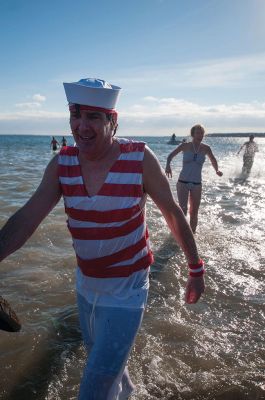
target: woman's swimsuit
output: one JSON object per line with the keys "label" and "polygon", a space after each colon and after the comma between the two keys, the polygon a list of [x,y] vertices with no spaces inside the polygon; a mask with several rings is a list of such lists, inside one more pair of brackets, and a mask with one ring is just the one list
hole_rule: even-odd
{"label": "woman's swimsuit", "polygon": [[193,185],[200,185],[201,183],[202,167],[205,161],[205,153],[200,152],[186,151],[184,152],[183,153],[183,164],[182,169],[180,173],[178,181],[182,183],[187,185],[190,191],[193,187]]}

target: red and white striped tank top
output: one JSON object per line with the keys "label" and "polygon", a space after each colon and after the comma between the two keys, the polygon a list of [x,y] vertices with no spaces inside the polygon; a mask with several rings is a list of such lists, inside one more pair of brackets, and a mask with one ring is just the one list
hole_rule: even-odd
{"label": "red and white striped tank top", "polygon": [[102,187],[95,196],[89,196],[85,187],[79,162],[77,147],[65,147],[61,149],[59,156],[59,177],[65,205],[65,210],[68,216],[68,227],[73,239],[73,244],[76,254],[78,266],[84,276],[96,278],[116,278],[127,277],[138,271],[148,268],[153,261],[153,256],[149,246],[148,235],[145,219],[145,210],[140,208],[140,203],[144,196],[143,189],[143,174],[142,163],[144,155],[145,143],[131,141],[124,139],[118,139],[120,146],[120,155],[111,168]]}

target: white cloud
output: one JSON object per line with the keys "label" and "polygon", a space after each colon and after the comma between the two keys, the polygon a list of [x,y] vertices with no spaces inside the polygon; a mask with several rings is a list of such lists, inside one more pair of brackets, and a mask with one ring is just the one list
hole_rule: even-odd
{"label": "white cloud", "polygon": [[[67,112],[52,112],[40,110],[35,110],[31,109],[31,110],[12,113],[0,113],[0,121],[6,121],[25,120],[29,120],[31,119],[44,120],[69,119],[69,113]],[[24,106],[27,103],[23,103]]]}
{"label": "white cloud", "polygon": [[33,100],[34,100],[41,103],[41,102],[45,102],[46,101],[46,97],[40,94],[35,94],[34,96],[33,94],[33,98],[32,96]]}
{"label": "white cloud", "polygon": [[[208,131],[229,132],[254,130],[263,132],[265,128],[265,101],[255,101],[254,88],[261,93],[264,87],[265,53],[260,54],[230,58],[164,66],[135,68],[120,72],[116,77],[112,76],[109,82],[114,82],[122,86],[124,90],[119,110],[119,121],[121,134],[160,135],[169,134],[171,130],[176,133],[183,134],[183,129],[199,122],[206,126]],[[0,113],[0,121],[7,126],[9,121],[35,121],[37,131],[40,120],[49,127],[54,123],[58,125],[60,121],[68,122],[69,116],[68,112],[55,112],[43,111],[42,107],[47,98],[40,94],[36,94],[31,97],[32,101],[16,103],[17,112]],[[222,100],[218,101],[215,93],[224,89]],[[231,99],[240,98],[240,93],[245,95],[244,101],[236,101]],[[206,91],[211,96],[211,100],[206,100],[205,95]],[[195,97],[200,100],[195,101],[188,100]],[[238,92],[239,96],[233,96]],[[216,87],[216,91],[211,89]]]}
{"label": "white cloud", "polygon": [[149,102],[157,101],[157,99],[155,97],[151,96],[147,96],[142,99],[145,101],[151,101]]}
{"label": "white cloud", "polygon": [[26,102],[22,103],[19,103],[15,104],[15,107],[20,108],[31,109],[40,108],[41,106],[41,104],[37,102]]}
{"label": "white cloud", "polygon": [[143,98],[142,102],[127,109],[120,113],[120,125],[124,131],[128,131],[132,134],[139,134],[162,135],[167,134],[171,131],[179,134],[183,134],[183,127],[188,130],[188,128],[196,123],[201,123],[206,126],[208,131],[229,132],[245,132],[251,130],[264,132],[265,122],[265,103],[258,102],[242,103],[236,103],[232,105],[222,104],[208,105],[204,105],[175,98],[157,98],[149,99]]}
{"label": "white cloud", "polygon": [[147,98],[149,99],[143,98],[143,102],[132,106],[127,110],[119,113],[124,117],[147,119],[155,117],[157,118],[170,117],[175,118],[182,117],[187,117],[191,115],[200,117],[201,118],[208,117],[212,118],[221,116],[227,118],[246,117],[244,116],[265,118],[265,103],[256,102],[246,103],[238,103],[231,105],[222,104],[210,105],[202,105],[181,99],[173,98]]}
{"label": "white cloud", "polygon": [[[166,98],[152,97],[148,97],[120,112],[119,115],[120,134],[127,135],[168,135],[171,131],[177,134],[183,134],[183,130],[187,130],[196,123],[201,123],[206,126],[207,131],[230,132],[245,132],[250,130],[263,132],[265,124],[265,103],[262,102],[236,103],[229,105],[222,103],[205,105],[172,97]],[[60,112],[50,112],[42,110],[38,107],[25,109],[25,102],[22,109],[14,113],[0,113],[0,122],[2,126],[8,127],[8,124],[17,123],[21,121],[22,125],[26,123],[35,124],[36,133],[41,129],[40,125],[49,126],[68,125],[69,115],[68,111]],[[0,133],[2,133],[1,125],[0,127]]]}
{"label": "white cloud", "polygon": [[36,94],[32,96],[32,100],[34,100],[29,102],[24,102],[16,103],[15,106],[17,108],[23,109],[32,110],[38,109],[42,107],[42,103],[46,101],[46,97],[39,94]]}
{"label": "white cloud", "polygon": [[125,88],[136,87],[144,89],[148,87],[158,91],[162,88],[166,89],[181,88],[210,88],[219,87],[223,88],[227,87],[231,88],[244,87],[259,87],[264,84],[265,57],[265,53],[221,59],[212,59],[189,63],[180,63],[172,65],[160,65],[156,67],[151,66],[143,66],[139,68],[128,69],[115,78],[115,82]]}

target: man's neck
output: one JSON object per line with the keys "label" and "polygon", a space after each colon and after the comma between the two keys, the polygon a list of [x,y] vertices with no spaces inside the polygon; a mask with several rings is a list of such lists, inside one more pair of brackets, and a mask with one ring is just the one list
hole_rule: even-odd
{"label": "man's neck", "polygon": [[111,142],[105,145],[101,152],[99,153],[90,155],[84,152],[80,152],[79,155],[79,159],[81,163],[86,164],[101,164],[107,162],[109,161],[107,160],[113,159],[117,157],[119,152],[119,146],[117,141],[111,138]]}

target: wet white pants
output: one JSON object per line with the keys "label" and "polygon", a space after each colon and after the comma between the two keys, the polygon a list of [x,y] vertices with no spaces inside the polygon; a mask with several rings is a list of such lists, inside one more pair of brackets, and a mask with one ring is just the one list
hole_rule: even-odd
{"label": "wet white pants", "polygon": [[134,308],[104,307],[91,304],[86,301],[84,297],[78,294],[77,296],[81,329],[88,356],[80,386],[79,400],[125,400],[132,392],[134,387],[130,379],[126,365],[130,352],[141,324],[144,311],[144,308]]}

